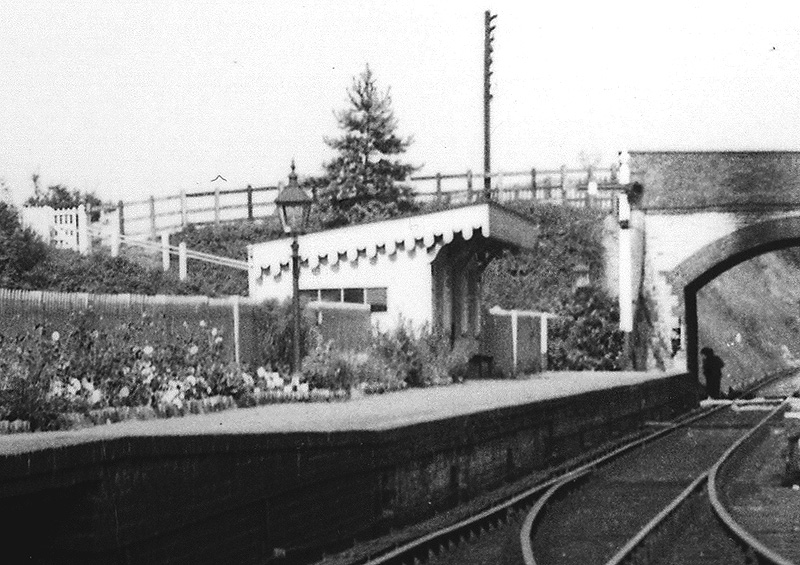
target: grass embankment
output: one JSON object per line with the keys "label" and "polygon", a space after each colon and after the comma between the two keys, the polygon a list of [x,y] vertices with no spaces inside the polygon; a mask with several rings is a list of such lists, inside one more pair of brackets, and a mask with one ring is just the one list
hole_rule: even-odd
{"label": "grass embankment", "polygon": [[701,347],[710,346],[724,361],[722,391],[732,387],[737,388],[790,365],[796,357],[800,357],[800,249],[788,249],[759,256],[734,267],[711,282],[698,293],[699,341]]}

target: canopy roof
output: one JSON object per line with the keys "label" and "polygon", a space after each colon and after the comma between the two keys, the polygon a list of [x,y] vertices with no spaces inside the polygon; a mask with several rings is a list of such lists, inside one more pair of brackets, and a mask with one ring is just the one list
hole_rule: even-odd
{"label": "canopy roof", "polygon": [[[525,216],[494,203],[480,203],[446,210],[316,232],[299,237],[299,251],[302,261],[312,268],[317,268],[320,264],[335,265],[341,261],[356,261],[360,257],[373,258],[380,254],[392,255],[402,248],[404,252],[410,253],[417,248],[433,249],[450,243],[458,233],[465,240],[470,240],[477,230],[483,236],[518,248],[533,249],[536,243],[539,231],[538,225]],[[250,268],[260,270],[260,274],[278,275],[282,269],[288,269],[291,256],[290,242],[288,237],[248,246]]]}

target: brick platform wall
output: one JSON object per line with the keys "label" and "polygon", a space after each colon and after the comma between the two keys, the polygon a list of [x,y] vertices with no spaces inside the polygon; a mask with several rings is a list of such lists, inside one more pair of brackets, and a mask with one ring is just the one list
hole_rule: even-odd
{"label": "brick platform wall", "polygon": [[285,563],[313,561],[323,552],[343,548],[347,543],[423,518],[522,474],[562,461],[646,420],[669,417],[696,404],[690,377],[681,375],[629,386],[380,431],[254,435],[241,434],[123,438],[0,457],[0,503],[13,525],[5,530],[3,556],[12,562],[32,556],[34,561],[96,563]]}

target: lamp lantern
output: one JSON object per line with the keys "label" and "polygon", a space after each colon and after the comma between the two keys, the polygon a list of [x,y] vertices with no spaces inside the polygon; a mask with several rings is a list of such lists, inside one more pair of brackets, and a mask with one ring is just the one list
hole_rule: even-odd
{"label": "lamp lantern", "polygon": [[294,160],[292,160],[289,178],[289,184],[280,192],[275,201],[284,231],[292,236],[291,250],[292,264],[292,291],[293,327],[293,360],[292,371],[298,377],[301,370],[301,312],[299,298],[299,281],[301,261],[300,262],[298,235],[305,229],[310,211],[312,200],[298,185]]}
{"label": "lamp lantern", "polygon": [[276,197],[275,202],[284,231],[289,234],[297,234],[302,232],[307,224],[311,206],[312,200],[303,189],[299,187],[295,170],[295,164],[293,159],[291,166],[291,171],[289,177],[289,183]]}

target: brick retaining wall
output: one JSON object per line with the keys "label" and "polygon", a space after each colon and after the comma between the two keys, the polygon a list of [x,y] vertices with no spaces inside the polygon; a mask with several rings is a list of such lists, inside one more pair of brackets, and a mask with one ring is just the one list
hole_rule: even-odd
{"label": "brick retaining wall", "polygon": [[[696,404],[692,381],[686,374],[626,386],[378,431],[308,433],[125,437],[0,457],[0,504],[14,526],[5,530],[4,557],[13,560],[33,556],[35,561],[97,563],[229,563],[306,562],[355,539],[417,520],[527,472],[560,462],[616,433],[632,429],[645,420],[669,417]],[[287,558],[274,558],[285,550]]]}

